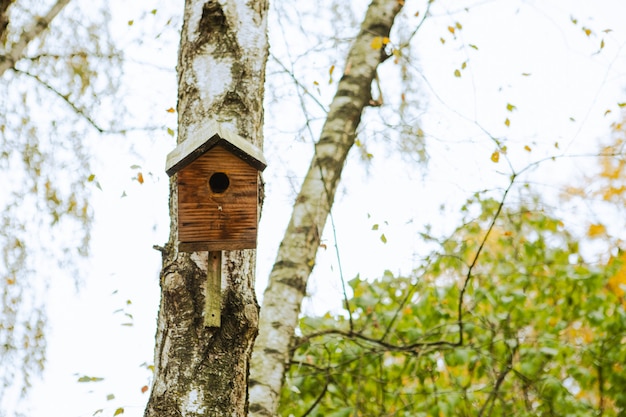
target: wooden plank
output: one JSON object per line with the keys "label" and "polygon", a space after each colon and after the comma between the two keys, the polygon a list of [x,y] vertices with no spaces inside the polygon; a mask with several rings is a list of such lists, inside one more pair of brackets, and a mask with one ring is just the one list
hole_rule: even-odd
{"label": "wooden plank", "polygon": [[[256,240],[258,217],[258,171],[245,163],[221,146],[217,146],[178,173],[178,205],[179,243],[205,243],[216,249],[230,250],[234,245],[236,249],[250,249],[256,247]],[[222,173],[229,178],[229,186],[222,192],[216,193],[210,189],[209,179],[217,172]],[[190,246],[179,245],[179,249]]]}
{"label": "wooden plank", "polygon": [[205,295],[204,324],[207,327],[221,327],[221,306],[222,302],[221,291],[222,255],[222,251],[208,251],[208,262],[207,277]]}

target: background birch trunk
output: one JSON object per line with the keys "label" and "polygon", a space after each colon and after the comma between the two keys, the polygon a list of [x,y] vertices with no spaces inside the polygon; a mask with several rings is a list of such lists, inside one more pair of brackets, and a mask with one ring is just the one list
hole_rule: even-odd
{"label": "background birch trunk", "polygon": [[[247,412],[247,384],[250,357],[258,323],[258,306],[254,292],[254,276],[255,256],[253,250],[223,252],[222,319],[221,328],[206,328],[203,323],[207,269],[207,252],[179,253],[177,247],[177,189],[173,178],[170,184],[170,205],[171,231],[169,241],[163,252],[163,266],[161,274],[161,300],[157,329],[155,355],[155,377],[145,416],[245,416]],[[178,143],[183,142],[210,119],[225,125],[257,146],[262,147],[263,99],[265,68],[268,50],[266,29],[268,4],[263,0],[252,2],[241,0],[187,0],[185,6],[178,65],[179,92],[178,97]]]}
{"label": "background birch trunk", "polygon": [[377,38],[383,39],[388,37],[394,20],[404,4],[402,0],[374,0],[369,6],[359,32],[348,54],[343,75],[332,103],[312,160],[294,205],[291,218],[278,252],[264,296],[259,325],[259,334],[253,354],[250,381],[250,414],[254,416],[276,416],[279,403],[281,387],[291,358],[290,348],[309,277],[313,268],[322,233],[332,205],[343,167],[349,151],[354,144],[356,133],[364,108],[371,104],[371,87],[378,65],[388,57],[382,48],[375,48]]}

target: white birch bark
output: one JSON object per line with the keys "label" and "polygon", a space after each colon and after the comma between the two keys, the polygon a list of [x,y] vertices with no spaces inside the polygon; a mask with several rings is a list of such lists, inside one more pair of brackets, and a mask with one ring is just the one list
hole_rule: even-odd
{"label": "white birch bark", "polygon": [[371,98],[371,84],[375,76],[377,66],[387,58],[383,50],[374,49],[371,42],[377,37],[388,37],[395,17],[402,8],[403,0],[373,0],[367,11],[359,32],[348,54],[343,76],[339,83],[319,140],[315,147],[315,153],[299,193],[294,204],[291,218],[278,252],[264,296],[259,325],[259,333],[253,353],[250,381],[250,416],[276,416],[281,388],[291,358],[290,349],[308,279],[313,267],[323,230],[332,205],[343,167],[349,151],[354,144],[357,128],[364,108],[369,105]]}
{"label": "white birch bark", "polygon": [[[151,395],[144,415],[149,417],[243,416],[247,414],[247,389],[249,361],[258,325],[258,306],[254,292],[254,250],[224,251],[223,256],[222,321],[220,328],[203,327],[203,312],[207,271],[207,252],[179,253],[177,249],[177,189],[173,178],[170,190],[171,233],[169,242],[163,252],[163,267],[161,275],[161,304],[158,318],[155,354],[155,375]],[[179,92],[178,108],[179,122],[178,142],[183,142],[209,120],[224,124],[260,148],[262,144],[263,100],[265,68],[268,51],[266,28],[267,0],[186,0],[178,64]]]}

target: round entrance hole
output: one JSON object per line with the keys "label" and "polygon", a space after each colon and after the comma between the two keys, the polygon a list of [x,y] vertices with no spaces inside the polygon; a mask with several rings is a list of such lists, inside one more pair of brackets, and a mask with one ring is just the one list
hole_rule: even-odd
{"label": "round entrance hole", "polygon": [[225,173],[221,172],[216,172],[210,177],[209,182],[209,186],[212,192],[219,194],[225,192],[230,185],[230,181],[228,177]]}

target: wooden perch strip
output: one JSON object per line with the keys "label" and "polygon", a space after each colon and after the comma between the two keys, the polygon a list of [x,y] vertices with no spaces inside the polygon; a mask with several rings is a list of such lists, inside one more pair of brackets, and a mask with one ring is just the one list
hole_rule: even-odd
{"label": "wooden perch strip", "polygon": [[259,334],[255,346],[251,365],[250,388],[250,416],[275,416],[277,411],[281,388],[290,358],[289,350],[309,277],[313,267],[321,236],[334,199],[335,194],[348,153],[355,141],[356,133],[364,108],[369,105],[371,97],[371,85],[376,73],[376,67],[387,58],[383,50],[371,47],[375,38],[388,38],[395,17],[400,12],[403,2],[398,0],[373,0],[369,7],[359,32],[348,54],[344,71],[317,144],[314,155],[298,196],[295,201],[291,218],[277,255],[264,296],[259,325]]}

